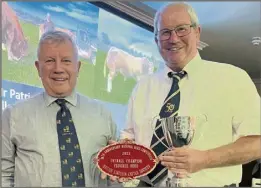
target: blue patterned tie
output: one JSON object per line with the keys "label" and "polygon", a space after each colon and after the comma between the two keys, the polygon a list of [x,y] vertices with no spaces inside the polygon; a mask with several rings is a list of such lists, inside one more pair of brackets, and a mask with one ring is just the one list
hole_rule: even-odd
{"label": "blue patterned tie", "polygon": [[[186,71],[182,71],[180,72],[175,74],[170,72],[168,76],[173,78],[173,80],[171,88],[166,98],[159,114],[160,118],[163,118],[171,116],[177,116],[180,100],[180,92],[178,84],[181,79],[186,75]],[[159,126],[161,121],[157,121],[155,128],[155,131],[153,135],[151,143],[151,147],[157,156],[161,155],[160,154],[168,149],[164,144],[166,145],[168,146],[168,144],[163,133],[163,130],[161,126]],[[168,171],[166,167],[165,167],[159,163],[154,170],[150,173],[148,175],[153,185],[157,183],[166,176]],[[157,136],[154,135],[155,133]],[[161,139],[161,141],[158,140]],[[163,145],[162,142],[164,143]]]}
{"label": "blue patterned tie", "polygon": [[84,171],[83,166],[81,154],[80,147],[78,140],[77,135],[73,121],[69,109],[67,108],[65,99],[57,99],[55,102],[61,107],[59,111],[57,113],[57,130],[59,142],[60,154],[61,165],[62,181],[62,186],[65,187],[84,187],[85,185]]}

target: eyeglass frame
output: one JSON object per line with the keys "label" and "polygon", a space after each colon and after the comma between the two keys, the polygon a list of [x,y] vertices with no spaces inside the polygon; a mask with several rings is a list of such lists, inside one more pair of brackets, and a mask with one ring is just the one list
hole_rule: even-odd
{"label": "eyeglass frame", "polygon": [[[157,33],[155,35],[156,38],[161,41],[165,41],[169,40],[171,36],[173,31],[175,31],[175,33],[178,37],[182,37],[186,36],[191,33],[191,27],[195,27],[194,28],[197,26],[194,22],[193,24],[186,24],[180,25],[172,29],[164,29],[157,31]],[[190,29],[189,33],[188,33],[185,35],[179,36],[177,33],[176,29],[182,26],[187,26],[188,25]],[[164,40],[160,40],[158,37],[160,36],[158,35],[161,31],[165,30],[169,32],[170,32],[169,38]]]}

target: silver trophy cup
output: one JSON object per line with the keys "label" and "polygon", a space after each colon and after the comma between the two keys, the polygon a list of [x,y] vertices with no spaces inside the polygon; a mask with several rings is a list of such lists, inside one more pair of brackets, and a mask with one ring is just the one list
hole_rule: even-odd
{"label": "silver trophy cup", "polygon": [[170,148],[175,147],[181,147],[190,144],[193,138],[194,134],[194,121],[193,117],[189,116],[177,116],[175,117],[171,117],[163,118],[161,119],[161,123],[164,135]]}
{"label": "silver trophy cup", "polygon": [[[162,142],[170,151],[173,147],[180,147],[185,146],[190,144],[193,138],[195,130],[194,127],[195,127],[194,122],[195,122],[193,117],[189,116],[177,116],[175,117],[169,117],[160,119],[161,124],[165,138],[168,144],[168,146],[167,146]],[[168,178],[166,182],[166,187],[187,187],[188,185],[186,181],[186,178],[177,178],[175,174],[174,174],[172,178]]]}
{"label": "silver trophy cup", "polygon": [[[203,126],[208,120],[206,114],[199,114],[201,115],[193,116],[176,116],[164,118],[161,118],[158,116],[153,117],[152,126],[155,127],[155,123],[160,120],[160,124],[156,129],[160,126],[162,127],[163,133],[167,143],[167,144],[164,143],[161,137],[160,139],[154,130],[154,134],[156,137],[168,150],[169,151],[173,149],[173,147],[179,147],[186,146],[190,145],[193,139],[195,132],[195,128],[197,127],[198,128]],[[187,181],[188,175],[187,178],[177,178],[175,173],[172,178],[168,178],[166,182],[166,187],[187,187],[189,186]],[[200,137],[201,139],[202,133],[199,133]]]}
{"label": "silver trophy cup", "polygon": [[[180,147],[185,146],[190,144],[193,138],[195,130],[194,128],[195,126],[193,117],[189,116],[177,116],[175,117],[169,117],[161,119],[161,123],[164,135],[168,144],[170,149],[174,147]],[[172,178],[168,178],[166,184],[167,187],[187,187],[188,185],[186,181],[186,178],[177,178],[175,174]]]}

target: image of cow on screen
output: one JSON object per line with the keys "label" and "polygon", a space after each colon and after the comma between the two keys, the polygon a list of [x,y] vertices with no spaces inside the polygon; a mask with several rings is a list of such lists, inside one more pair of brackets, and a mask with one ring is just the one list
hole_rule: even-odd
{"label": "image of cow on screen", "polygon": [[28,38],[26,38],[24,34],[21,26],[17,16],[15,12],[13,10],[7,3],[8,2],[2,2],[2,50],[7,51],[8,59],[9,60],[14,61],[18,61],[22,58],[28,55]]}
{"label": "image of cow on screen", "polygon": [[151,74],[153,73],[154,69],[154,64],[151,62],[145,57],[136,57],[130,54],[129,53],[115,47],[111,47],[109,50],[105,61],[104,76],[106,76],[106,67],[107,67],[109,71],[107,81],[107,92],[111,92],[112,90],[112,82],[114,77],[119,73],[124,76],[124,81],[128,78],[133,78],[138,81],[142,75]]}

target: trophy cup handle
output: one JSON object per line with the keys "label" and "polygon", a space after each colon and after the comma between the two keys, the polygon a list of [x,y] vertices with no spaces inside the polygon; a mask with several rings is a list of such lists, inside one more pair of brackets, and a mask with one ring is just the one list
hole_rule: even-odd
{"label": "trophy cup handle", "polygon": [[200,115],[193,117],[197,120],[195,121],[199,121],[199,123],[204,123],[208,121],[208,118],[206,114],[200,114]]}
{"label": "trophy cup handle", "polygon": [[194,121],[191,123],[193,124],[192,127],[194,127],[195,131],[195,133],[196,131],[198,135],[199,134],[198,138],[196,139],[199,140],[202,138],[203,138],[203,131],[199,131],[198,133],[198,127],[197,129],[198,125],[204,126],[203,125],[208,122],[208,116],[205,114],[199,114],[201,115],[193,116],[194,117]]}

